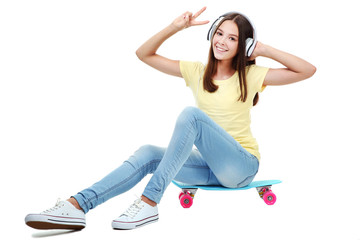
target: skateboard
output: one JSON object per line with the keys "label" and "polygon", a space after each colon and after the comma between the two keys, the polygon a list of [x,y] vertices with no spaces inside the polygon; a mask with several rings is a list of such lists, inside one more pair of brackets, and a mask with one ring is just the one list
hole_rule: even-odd
{"label": "skateboard", "polygon": [[198,189],[207,190],[224,191],[247,190],[255,187],[261,199],[268,205],[273,205],[276,201],[276,196],[271,189],[272,185],[281,183],[281,180],[265,180],[263,181],[254,181],[248,185],[244,187],[236,188],[228,188],[220,186],[212,186],[194,185],[190,185],[180,182],[172,181],[172,183],[181,189],[179,196],[180,203],[183,208],[191,208],[195,194]]}

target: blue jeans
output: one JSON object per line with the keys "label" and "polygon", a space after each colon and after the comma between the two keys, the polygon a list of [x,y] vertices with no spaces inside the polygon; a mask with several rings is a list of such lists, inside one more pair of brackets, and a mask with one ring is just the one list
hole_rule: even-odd
{"label": "blue jeans", "polygon": [[[123,164],[97,183],[73,196],[78,202],[85,213],[111,198],[127,191],[133,187],[139,182],[148,174],[153,174],[143,193],[143,195],[155,202],[159,203],[167,187],[173,179],[184,183],[200,185],[221,185],[226,187],[233,188],[245,186],[252,182],[258,170],[259,164],[258,159],[253,155],[248,152],[223,129],[201,110],[194,107],[186,107],[178,118],[176,124],[171,140],[167,148],[162,148],[150,145],[146,145],[141,147],[127,160]],[[193,149],[194,144],[198,149]]]}

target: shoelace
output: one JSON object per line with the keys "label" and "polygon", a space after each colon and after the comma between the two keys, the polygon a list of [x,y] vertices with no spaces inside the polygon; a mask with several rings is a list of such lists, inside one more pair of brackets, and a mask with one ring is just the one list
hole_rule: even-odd
{"label": "shoelace", "polygon": [[61,202],[61,201],[60,197],[58,200],[57,198],[57,202],[54,207],[48,209],[42,212],[43,213],[49,213],[54,211],[58,209],[63,206],[60,202]]}
{"label": "shoelace", "polygon": [[135,200],[133,204],[122,214],[122,216],[124,215],[130,217],[130,218],[134,218],[138,213],[138,212],[145,206],[141,204],[141,200],[140,198],[136,200]]}

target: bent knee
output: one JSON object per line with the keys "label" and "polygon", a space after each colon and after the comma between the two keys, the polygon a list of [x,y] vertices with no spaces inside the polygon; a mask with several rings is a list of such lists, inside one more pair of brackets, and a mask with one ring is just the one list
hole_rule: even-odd
{"label": "bent knee", "polygon": [[148,144],[140,147],[135,153],[136,156],[148,159],[159,159],[161,160],[164,154],[166,149],[156,146]]}
{"label": "bent knee", "polygon": [[150,155],[158,153],[163,148],[149,144],[147,144],[142,146],[135,152],[137,153],[144,154],[148,154],[146,155],[150,154]]}
{"label": "bent knee", "polygon": [[138,169],[139,168],[152,165],[157,166],[158,164],[161,160],[165,152],[165,148],[158,147],[153,145],[143,145],[126,161]]}
{"label": "bent knee", "polygon": [[195,122],[195,121],[199,115],[203,113],[199,108],[195,107],[186,107],[180,114],[177,120],[177,124],[185,124],[191,122]]}
{"label": "bent knee", "polygon": [[189,107],[184,108],[180,115],[180,116],[184,115],[185,116],[195,116],[199,114],[200,113],[202,113],[202,109],[201,111],[199,108],[191,106],[187,106]]}

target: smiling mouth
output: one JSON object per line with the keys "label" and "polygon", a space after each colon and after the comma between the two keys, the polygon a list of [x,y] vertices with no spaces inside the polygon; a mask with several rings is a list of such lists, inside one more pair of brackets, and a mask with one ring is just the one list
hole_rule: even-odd
{"label": "smiling mouth", "polygon": [[216,50],[221,51],[219,52],[224,52],[229,51],[225,49],[217,46],[215,46]]}

